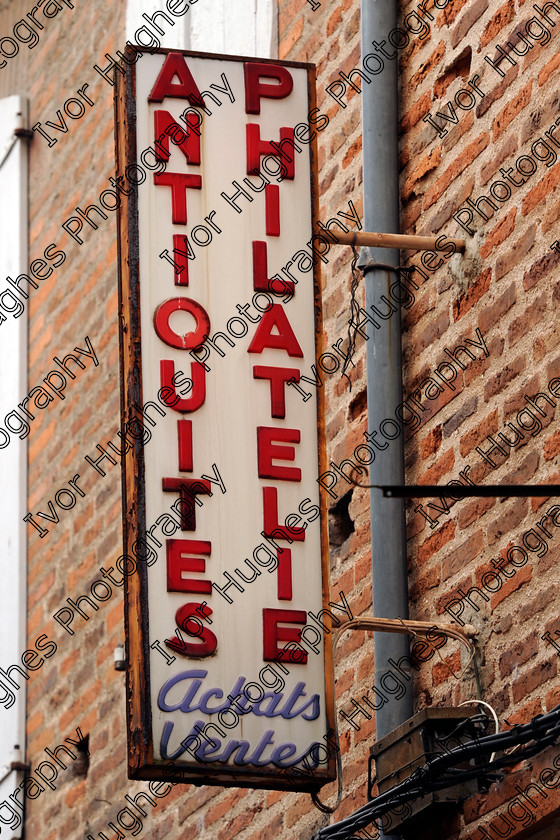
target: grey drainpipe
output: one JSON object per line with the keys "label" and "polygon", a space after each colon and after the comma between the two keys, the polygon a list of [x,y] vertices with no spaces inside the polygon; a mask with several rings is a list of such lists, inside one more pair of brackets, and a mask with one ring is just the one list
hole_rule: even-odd
{"label": "grey drainpipe", "polygon": [[[362,79],[364,229],[368,231],[399,233],[399,184],[397,127],[398,115],[398,59],[383,58],[385,68],[368,84]],[[367,364],[368,425],[370,434],[377,432],[380,445],[387,444],[385,451],[376,450],[376,458],[369,468],[370,484],[404,484],[404,443],[402,433],[396,440],[388,441],[379,434],[380,424],[385,418],[395,418],[395,409],[402,401],[401,321],[399,308],[388,321],[375,318],[382,328],[368,324]],[[381,491],[372,489],[370,493],[373,611],[375,617],[408,617],[407,565],[404,500],[383,498]],[[361,251],[360,264],[365,273],[366,310],[376,302],[383,313],[388,310],[379,299],[382,293],[390,300],[389,286],[399,278],[394,271],[367,268],[368,263],[376,262],[399,266],[399,251],[370,248]],[[397,0],[362,0],[362,56],[372,53],[379,55],[372,45],[372,41],[382,42],[397,24]],[[409,641],[406,635],[375,632],[375,686],[387,696],[382,686],[387,674],[393,671],[402,683],[405,678],[388,663],[409,655]],[[377,740],[413,715],[412,678],[405,695],[397,701],[393,696],[376,714]],[[389,435],[397,430],[392,426],[387,428]],[[384,49],[394,52],[388,41]],[[394,680],[386,683],[394,687]]]}

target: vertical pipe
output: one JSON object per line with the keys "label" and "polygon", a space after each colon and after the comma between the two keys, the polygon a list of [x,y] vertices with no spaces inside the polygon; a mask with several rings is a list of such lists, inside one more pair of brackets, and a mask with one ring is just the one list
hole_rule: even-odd
{"label": "vertical pipe", "polygon": [[[398,119],[398,58],[385,58],[375,47],[377,43],[389,56],[397,52],[387,41],[387,35],[397,26],[397,0],[362,0],[362,58],[371,52],[383,61],[384,69],[368,83],[362,79],[364,230],[399,233],[399,200],[397,123]],[[401,319],[399,305],[387,321],[373,315],[380,328],[368,323],[367,366],[368,427],[382,451],[376,447],[376,459],[370,466],[370,484],[404,484],[404,430],[393,441],[381,436],[380,426],[386,418],[395,418],[395,409],[402,401]],[[370,495],[373,609],[375,617],[408,617],[407,568],[404,499],[384,499],[381,490],[371,489]],[[412,679],[408,680],[389,663],[409,654],[408,636],[399,634],[375,633],[375,686],[387,697],[384,684],[395,689],[395,678],[408,686],[404,696],[398,700],[391,696],[388,703],[376,713],[376,730],[378,739],[412,716]],[[377,303],[381,312],[386,313],[388,308],[379,300],[382,293],[390,301],[389,286],[398,281],[398,273],[368,267],[368,263],[379,262],[396,266],[400,263],[398,250],[362,249],[360,263],[365,275],[366,310],[371,313],[370,305]],[[388,436],[395,436],[399,423],[384,424]],[[369,61],[373,70],[377,65],[377,61]]]}

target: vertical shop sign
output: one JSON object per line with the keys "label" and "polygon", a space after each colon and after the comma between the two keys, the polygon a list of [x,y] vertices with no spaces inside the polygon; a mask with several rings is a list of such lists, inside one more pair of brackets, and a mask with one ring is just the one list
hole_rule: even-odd
{"label": "vertical shop sign", "polygon": [[[135,778],[180,780],[198,783],[314,791],[334,777],[334,756],[329,736],[333,721],[332,666],[328,629],[326,514],[319,501],[317,475],[324,470],[324,415],[320,388],[304,404],[289,383],[316,362],[321,331],[319,272],[302,250],[312,237],[317,198],[315,134],[307,119],[314,106],[314,76],[308,65],[162,50],[135,54],[128,49],[125,73],[116,73],[117,176],[123,175],[119,227],[122,423],[143,421],[144,433],[124,455],[123,512],[126,609],[129,776]],[[289,278],[278,272],[293,256],[303,270]]]}

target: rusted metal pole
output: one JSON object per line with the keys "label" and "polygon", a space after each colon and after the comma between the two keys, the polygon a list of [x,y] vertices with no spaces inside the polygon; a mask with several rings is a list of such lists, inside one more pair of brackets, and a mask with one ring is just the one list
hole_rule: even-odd
{"label": "rusted metal pole", "polygon": [[470,647],[473,645],[467,640],[476,637],[479,633],[478,629],[469,623],[463,627],[444,623],[406,619],[390,619],[373,617],[353,619],[342,623],[335,633],[334,637],[336,642],[343,632],[348,629],[374,630],[386,632],[407,633],[429,636],[437,629],[450,637],[458,640]]}
{"label": "rusted metal pole", "polygon": [[[437,237],[398,234],[365,232],[348,233],[329,230],[328,237],[334,244],[351,245],[370,247],[378,247],[405,250],[444,250],[449,247],[450,242],[454,245],[457,252],[464,252],[466,243],[464,239],[458,239],[448,238],[441,235]],[[324,231],[319,231],[319,235],[325,235]]]}

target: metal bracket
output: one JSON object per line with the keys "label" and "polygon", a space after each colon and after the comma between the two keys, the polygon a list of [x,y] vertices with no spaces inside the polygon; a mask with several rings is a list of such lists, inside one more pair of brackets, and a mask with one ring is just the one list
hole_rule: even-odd
{"label": "metal bracket", "polygon": [[446,250],[437,244],[442,239],[446,239],[446,244],[452,243],[455,247],[456,251],[461,253],[465,251],[466,243],[464,239],[449,238],[441,235],[437,237],[397,234],[376,233],[363,231],[357,232],[337,232],[329,230],[328,234],[322,229],[315,233],[335,244],[373,248],[387,248],[397,250]]}
{"label": "metal bracket", "polygon": [[560,485],[553,484],[531,485],[519,485],[515,484],[501,485],[479,485],[475,486],[463,485],[365,485],[354,482],[358,487],[379,489],[383,491],[383,496],[389,498],[401,498],[448,497],[454,499],[459,499],[471,497],[541,497],[560,496]]}
{"label": "metal bracket", "polygon": [[10,764],[10,771],[31,771],[31,764],[19,761],[12,761]]}

